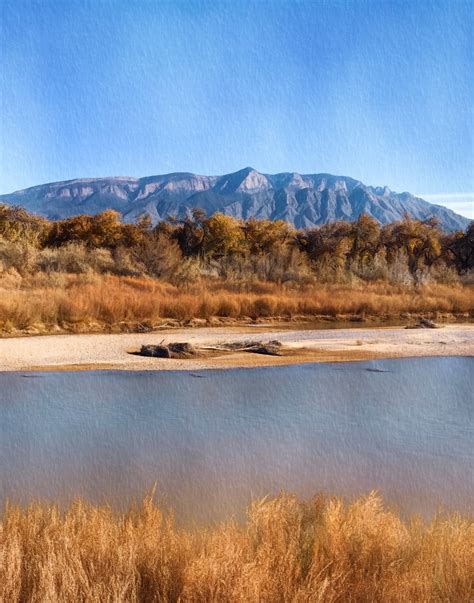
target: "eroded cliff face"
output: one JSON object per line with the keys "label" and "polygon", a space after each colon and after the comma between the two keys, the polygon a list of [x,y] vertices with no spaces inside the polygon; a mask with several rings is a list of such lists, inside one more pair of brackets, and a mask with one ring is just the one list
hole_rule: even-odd
{"label": "eroded cliff face", "polygon": [[431,204],[408,193],[395,193],[386,187],[371,187],[351,178],[324,174],[281,173],[273,175],[263,174],[249,167],[234,173],[221,176],[204,176],[187,173],[178,173],[140,178],[117,177],[73,180],[42,185],[0,196],[0,202],[19,206],[54,220],[84,213],[93,214],[111,208],[119,211],[128,223],[148,213],[155,223],[170,216],[185,217],[194,207],[202,208],[209,216],[218,211],[240,218],[284,219],[300,229],[337,220],[353,221],[362,213],[369,214],[383,224],[401,219],[407,213],[417,219],[438,218],[442,227],[448,231],[465,229],[471,221],[444,207]]}

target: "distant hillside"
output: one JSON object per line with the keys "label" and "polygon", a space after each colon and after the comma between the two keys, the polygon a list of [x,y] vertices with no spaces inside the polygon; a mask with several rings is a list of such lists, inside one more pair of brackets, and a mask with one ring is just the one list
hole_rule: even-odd
{"label": "distant hillside", "polygon": [[406,192],[398,194],[385,187],[372,187],[348,177],[319,174],[282,173],[273,175],[263,174],[249,167],[237,172],[221,176],[202,176],[189,173],[175,173],[138,179],[122,177],[80,179],[41,185],[0,196],[0,202],[21,206],[30,211],[52,219],[59,219],[83,213],[94,214],[109,208],[119,211],[126,222],[132,222],[144,214],[150,215],[154,223],[171,216],[184,217],[195,207],[202,208],[209,216],[218,211],[232,216],[246,219],[251,217],[284,220],[301,229],[337,220],[353,221],[362,213],[368,214],[384,224],[401,219],[406,212],[416,219],[424,220],[435,216],[445,230],[452,231],[466,228],[471,221],[444,207],[431,204]]}

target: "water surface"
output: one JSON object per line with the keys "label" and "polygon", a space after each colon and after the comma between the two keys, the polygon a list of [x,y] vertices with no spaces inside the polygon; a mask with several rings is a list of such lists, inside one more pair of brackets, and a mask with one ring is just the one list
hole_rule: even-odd
{"label": "water surface", "polygon": [[420,358],[411,359],[262,368],[184,372],[124,372],[118,371],[15,373],[0,373],[0,502],[7,498],[25,503],[32,498],[66,501],[78,494],[96,502],[108,501],[122,507],[157,484],[157,490],[184,521],[218,520],[241,510],[251,498],[288,490],[308,497],[319,490],[351,497],[377,488],[398,511],[430,514],[440,507],[472,512],[474,452],[472,358]]}

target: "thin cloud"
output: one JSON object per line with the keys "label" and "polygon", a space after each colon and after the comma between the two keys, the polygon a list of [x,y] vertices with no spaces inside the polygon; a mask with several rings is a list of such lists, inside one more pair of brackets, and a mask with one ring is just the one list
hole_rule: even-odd
{"label": "thin cloud", "polygon": [[466,217],[474,219],[474,192],[451,192],[447,193],[425,194],[418,194],[417,196],[436,204],[443,205],[456,212]]}

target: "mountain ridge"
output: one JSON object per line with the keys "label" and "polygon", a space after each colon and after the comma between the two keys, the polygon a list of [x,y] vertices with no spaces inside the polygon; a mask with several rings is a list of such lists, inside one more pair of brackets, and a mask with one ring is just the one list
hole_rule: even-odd
{"label": "mountain ridge", "polygon": [[434,217],[438,219],[442,228],[448,231],[464,230],[471,221],[443,206],[432,204],[407,192],[397,193],[384,186],[369,186],[354,178],[323,173],[303,174],[296,172],[283,172],[275,174],[265,174],[249,166],[232,173],[214,176],[208,176],[184,172],[177,172],[140,178],[119,176],[94,178],[80,178],[38,185],[0,196],[0,202],[12,205],[19,205],[30,211],[51,219],[61,219],[84,213],[98,213],[107,209],[114,209],[120,212],[125,222],[132,222],[144,215],[149,215],[155,224],[171,215],[183,218],[195,207],[201,208],[209,215],[218,211],[239,218],[283,219],[298,228],[306,228],[338,220],[354,221],[362,212],[370,215],[383,225],[401,219],[407,213],[416,219],[424,220]]}

